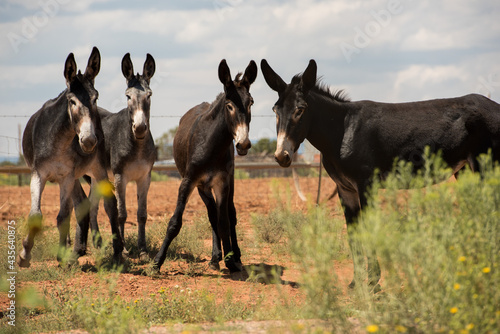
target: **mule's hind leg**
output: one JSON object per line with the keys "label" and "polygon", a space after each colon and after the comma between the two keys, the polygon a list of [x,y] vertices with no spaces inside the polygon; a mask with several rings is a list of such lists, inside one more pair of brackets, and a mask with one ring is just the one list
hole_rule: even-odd
{"label": "mule's hind leg", "polygon": [[148,254],[146,240],[146,234],[145,229],[147,218],[147,198],[151,180],[151,174],[150,172],[142,178],[136,182],[137,184],[137,194],[138,208],[137,212],[138,230],[138,240],[139,258],[144,261],[148,259]]}
{"label": "mule's hind leg", "polygon": [[34,244],[34,239],[41,229],[42,225],[41,198],[42,193],[46,182],[47,181],[43,178],[36,172],[32,172],[30,185],[31,199],[31,208],[28,219],[28,234],[22,243],[23,247],[17,258],[18,267],[30,267],[31,251]]}
{"label": "mule's hind leg", "polygon": [[85,193],[81,185],[79,180],[75,180],[75,182],[72,193],[73,205],[77,222],[76,228],[75,239],[74,252],[80,256],[86,255],[87,244],[88,240],[88,232],[90,221],[90,202]]}
{"label": "mule's hind leg", "polygon": [[240,270],[243,270],[241,259],[241,253],[240,249],[238,245],[236,230],[237,220],[237,216],[235,207],[234,202],[234,176],[230,183],[230,189],[228,203],[228,210],[230,227],[231,239],[231,244],[234,255],[235,261],[237,266],[241,267]]}
{"label": "mule's hind leg", "polygon": [[166,257],[168,248],[173,239],[177,236],[182,226],[182,216],[187,202],[190,195],[194,189],[194,183],[188,178],[183,178],[178,192],[178,196],[176,208],[173,215],[169,221],[165,238],[159,251],[156,255],[154,259],[154,267],[158,270],[160,269]]}
{"label": "mule's hind leg", "polygon": [[[60,263],[64,260],[69,260],[72,262],[77,259],[65,259],[67,246],[67,238],[69,234],[70,226],[70,221],[72,209],[72,200],[71,198],[75,184],[75,180],[70,176],[64,179],[60,184],[60,210],[57,217],[57,225],[59,232],[59,248],[57,256],[57,259]],[[79,257],[75,252],[75,258]]]}
{"label": "mule's hind leg", "polygon": [[211,188],[205,189],[198,187],[198,192],[204,203],[207,209],[209,219],[212,229],[212,257],[210,261],[209,266],[211,269],[219,271],[220,267],[219,263],[222,259],[221,241],[218,234],[217,227],[217,209],[215,200],[211,192]]}

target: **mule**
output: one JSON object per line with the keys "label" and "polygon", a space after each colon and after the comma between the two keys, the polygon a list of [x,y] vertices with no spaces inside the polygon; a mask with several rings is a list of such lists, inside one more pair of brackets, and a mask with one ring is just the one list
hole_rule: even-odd
{"label": "mule", "polygon": [[[500,161],[500,105],[485,97],[474,94],[454,98],[405,103],[382,103],[370,101],[351,102],[340,92],[334,93],[317,81],[317,65],[312,59],[303,74],[294,76],[288,85],[263,58],[260,68],[269,87],[278,93],[279,98],[273,108],[277,119],[277,147],[274,158],[283,167],[289,167],[294,153],[305,138],[323,154],[323,165],[337,186],[349,233],[351,234],[360,212],[367,204],[367,191],[370,187],[375,170],[379,170],[381,175],[391,172],[395,158],[413,162],[416,169],[423,166],[424,147],[429,147],[435,152],[441,151],[442,157],[455,173],[467,164],[474,172],[479,170],[478,156],[491,148],[494,161]],[[377,288],[380,277],[380,268],[375,254],[368,254],[368,266],[369,284]],[[350,246],[354,261],[354,278],[359,277],[359,268],[364,265],[364,258],[353,251],[358,248],[350,237]],[[355,278],[349,286],[355,286]]]}
{"label": "mule", "polygon": [[[145,61],[142,74],[135,74],[129,52],[122,59],[121,69],[126,81],[127,87],[125,94],[127,98],[127,107],[116,113],[112,113],[102,108],[98,109],[104,134],[106,165],[109,176],[114,182],[118,207],[118,221],[121,238],[124,243],[124,226],[127,218],[126,199],[126,190],[127,182],[136,181],[138,208],[137,212],[138,232],[138,244],[139,256],[142,260],[147,258],[147,250],[145,232],[145,228],[147,217],[147,197],[151,180],[151,171],[156,158],[156,150],[153,138],[150,131],[150,110],[152,91],[149,85],[156,68],[154,58],[148,53]],[[94,246],[100,246],[99,229],[97,222],[98,203],[91,208],[90,225],[94,238]]]}
{"label": "mule", "polygon": [[236,227],[236,211],[233,200],[234,192],[234,148],[239,155],[246,155],[252,144],[248,137],[253,99],[249,92],[250,86],[256,79],[257,71],[256,63],[252,60],[247,67],[243,76],[239,73],[233,82],[226,60],[221,60],[218,69],[219,79],[224,87],[224,93],[219,94],[213,103],[204,102],[192,108],[181,118],[173,144],[175,162],[182,179],[178,193],[176,208],[169,222],[164,242],[154,259],[154,266],[159,270],[165,259],[167,250],[171,242],[178,234],[182,225],[182,216],[189,197],[196,186],[207,209],[213,237],[213,247],[210,265],[212,269],[220,270],[219,263],[222,259],[221,242],[224,253],[225,266],[232,272],[242,270],[240,249],[237,242]]}
{"label": "mule", "polygon": [[[99,94],[94,87],[94,80],[100,69],[100,53],[94,46],[84,74],[78,71],[73,52],[67,57],[64,68],[64,75],[67,87],[57,98],[47,101],[29,120],[24,131],[22,142],[24,156],[27,164],[31,169],[31,208],[28,219],[29,234],[23,241],[23,248],[18,257],[17,261],[20,267],[29,267],[34,239],[40,230],[42,222],[41,201],[42,192],[47,181],[58,182],[60,190],[60,210],[57,216],[57,225],[59,232],[59,243],[58,260],[62,261],[69,235],[71,210],[74,205],[77,222],[77,235],[73,256],[77,257],[82,254],[81,245],[85,238],[83,231],[87,231],[89,222],[88,203],[77,178],[87,174],[91,175],[97,180],[108,183],[104,155],[104,144],[101,125],[96,102]],[[113,195],[104,199],[106,212],[109,218],[113,234],[118,235],[116,199]],[[123,244],[121,238],[113,238],[114,261],[120,261]],[[90,201],[96,201],[98,194],[96,190]]]}

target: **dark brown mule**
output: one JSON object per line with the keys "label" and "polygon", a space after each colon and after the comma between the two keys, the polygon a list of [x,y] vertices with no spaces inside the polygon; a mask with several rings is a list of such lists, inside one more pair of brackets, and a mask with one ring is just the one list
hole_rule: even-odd
{"label": "dark brown mule", "polygon": [[[122,72],[126,80],[127,86],[125,93],[127,100],[127,107],[116,113],[111,113],[99,107],[99,112],[105,139],[105,154],[108,171],[114,182],[118,204],[118,221],[122,240],[124,240],[124,225],[127,219],[126,200],[126,187],[128,182],[135,181],[137,186],[137,194],[138,208],[137,212],[138,230],[138,248],[141,258],[146,259],[147,255],[145,228],[147,217],[147,197],[151,179],[151,171],[156,158],[156,151],[154,141],[150,131],[150,110],[152,90],[149,85],[156,68],[154,58],[148,53],[145,61],[142,74],[135,74],[129,52],[122,58]],[[94,236],[98,236],[98,230],[97,217],[98,205],[94,205],[91,210],[90,225]],[[95,245],[99,246],[101,240],[97,237]]]}
{"label": "dark brown mule", "polygon": [[[60,239],[59,244],[58,260],[62,261],[62,254],[66,246],[70,225],[70,217],[73,205],[77,218],[77,236],[75,244],[74,257],[81,255],[81,242],[84,237],[81,231],[87,231],[89,222],[88,205],[78,179],[85,174],[91,175],[99,181],[108,182],[104,158],[104,144],[101,125],[96,102],[99,94],[94,87],[94,80],[100,69],[100,55],[98,49],[94,47],[91,54],[84,75],[78,69],[72,52],[66,59],[64,70],[67,88],[56,98],[47,102],[29,120],[24,131],[22,144],[25,159],[31,170],[31,208],[28,220],[29,233],[23,242],[23,248],[18,257],[18,264],[22,267],[30,266],[31,252],[36,234],[40,231],[42,220],[41,205],[41,196],[47,181],[58,182],[60,189],[60,209],[57,219]],[[105,198],[105,208],[109,218],[113,234],[118,235],[116,198],[112,196]],[[114,260],[119,262],[123,246],[121,238],[113,238]],[[99,193],[94,191],[94,199]]]}
{"label": "dark brown mule", "polygon": [[[339,93],[333,93],[317,82],[317,65],[312,59],[303,74],[295,76],[289,85],[273,71],[265,59],[261,61],[261,68],[267,84],[278,93],[279,98],[273,108],[277,118],[277,149],[274,156],[282,167],[289,167],[294,153],[305,138],[323,154],[323,166],[337,185],[349,232],[353,228],[361,209],[367,205],[367,193],[376,169],[382,175],[391,172],[395,158],[412,162],[417,169],[423,166],[424,147],[430,147],[433,152],[441,151],[444,161],[456,172],[468,164],[476,172],[479,167],[477,156],[491,149],[495,161],[500,161],[500,105],[483,96],[474,94],[456,98],[394,104],[365,101],[350,102]],[[369,283],[377,288],[380,277],[380,266],[374,254],[368,254],[368,265]],[[353,252],[355,277],[359,276],[357,269],[364,265],[364,256],[355,256],[357,252]],[[350,241],[351,250],[362,248]]]}
{"label": "dark brown mule", "polygon": [[254,61],[250,62],[241,80],[239,74],[232,80],[226,61],[222,60],[219,66],[219,78],[224,87],[224,92],[219,95],[213,103],[203,103],[189,110],[180,120],[179,127],[174,139],[174,157],[178,170],[183,178],[179,189],[176,209],[168,225],[166,236],[160,250],[154,259],[155,267],[159,269],[165,260],[167,250],[171,242],[178,234],[182,225],[182,216],[189,196],[196,187],[207,208],[213,234],[213,243],[212,258],[210,264],[212,268],[219,269],[219,263],[222,259],[221,240],[223,245],[225,266],[232,271],[241,271],[241,254],[237,242],[236,229],[236,212],[233,201],[234,189],[234,151],[233,138],[239,155],[246,155],[248,150],[251,146],[248,136],[249,126],[251,115],[250,111],[253,100],[249,92],[250,86],[255,80],[257,73],[257,67]]}

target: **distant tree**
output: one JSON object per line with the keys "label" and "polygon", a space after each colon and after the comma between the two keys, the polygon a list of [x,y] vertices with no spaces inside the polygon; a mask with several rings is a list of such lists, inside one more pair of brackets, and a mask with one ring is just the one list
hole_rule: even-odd
{"label": "distant tree", "polygon": [[276,149],[277,144],[277,140],[272,140],[268,138],[260,138],[257,143],[253,144],[251,149],[250,150],[251,154],[260,155],[269,155],[274,153]]}
{"label": "distant tree", "polygon": [[176,127],[171,129],[166,132],[160,137],[155,140],[155,144],[157,148],[157,160],[168,160],[173,158],[173,140],[177,131],[178,127],[177,125]]}

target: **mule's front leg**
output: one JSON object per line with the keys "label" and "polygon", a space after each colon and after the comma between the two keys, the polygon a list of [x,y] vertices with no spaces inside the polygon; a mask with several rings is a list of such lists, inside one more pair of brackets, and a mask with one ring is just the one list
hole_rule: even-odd
{"label": "mule's front leg", "polygon": [[92,241],[95,248],[101,248],[102,244],[102,238],[100,234],[99,229],[97,218],[98,216],[99,204],[101,196],[99,193],[99,189],[98,182],[92,177],[91,183],[91,187],[89,195],[90,205],[90,226],[92,237]]}
{"label": "mule's front leg", "polygon": [[[120,232],[120,236],[122,240],[123,244],[125,244],[125,237],[124,235],[125,223],[127,219],[126,200],[126,191],[127,181],[123,174],[114,174],[114,183],[115,187],[117,204],[118,216],[118,225]],[[123,251],[124,255],[129,255],[124,245],[124,249]]]}
{"label": "mule's front leg", "polygon": [[[124,247],[123,241],[118,224],[118,219],[117,200],[113,191],[113,187],[107,178],[107,172],[98,165],[93,172],[98,185],[97,188],[101,191],[92,191],[99,197],[103,197],[105,211],[109,219],[111,227],[113,239],[113,260],[116,265],[122,262],[122,254]],[[92,184],[94,189],[94,178]]]}
{"label": "mule's front leg", "polygon": [[356,281],[363,281],[363,275],[365,272],[365,265],[366,265],[362,248],[355,234],[355,227],[361,208],[359,197],[357,193],[338,184],[339,197],[344,210],[344,214],[346,221],[348,236],[348,241],[353,261],[353,279],[349,285],[349,288],[354,288]]}
{"label": "mule's front leg", "polygon": [[77,223],[76,229],[75,238],[74,252],[81,256],[85,255],[86,253],[88,237],[88,232],[90,220],[90,202],[85,193],[81,185],[79,180],[75,180],[75,181],[72,193],[73,204],[75,212]]}
{"label": "mule's front leg", "polygon": [[244,269],[243,268],[241,260],[241,252],[238,244],[236,230],[237,219],[236,214],[236,210],[234,204],[232,200],[230,200],[229,205],[229,216],[230,232],[231,244],[234,255],[234,259],[237,266],[240,267],[240,271]]}
{"label": "mule's front leg", "polygon": [[209,219],[212,229],[212,257],[210,261],[209,266],[211,269],[219,271],[220,267],[219,263],[222,259],[221,241],[218,232],[218,225],[217,206],[210,189],[204,189],[198,188],[198,192],[204,203],[207,209]]}
{"label": "mule's front leg", "polygon": [[141,179],[137,181],[137,194],[138,208],[137,212],[138,230],[138,240],[139,258],[144,261],[148,259],[148,253],[146,241],[146,234],[145,229],[147,218],[147,198],[151,180],[151,174],[150,172]]}
{"label": "mule's front leg", "polygon": [[28,234],[23,241],[23,248],[17,258],[18,267],[30,267],[31,251],[34,244],[34,237],[38,234],[42,227],[41,197],[46,181],[36,172],[32,172],[30,185],[31,199],[31,208],[28,219]]}
{"label": "mule's front leg", "polygon": [[190,195],[194,189],[194,185],[192,181],[188,178],[183,178],[178,192],[178,197],[175,211],[168,224],[166,235],[161,247],[159,251],[156,255],[154,259],[154,266],[158,271],[164,262],[166,257],[168,248],[172,241],[178,234],[182,226],[182,216],[188,199]]}
{"label": "mule's front leg", "polygon": [[231,230],[229,218],[228,203],[229,205],[229,184],[226,182],[220,182],[214,189],[216,197],[216,201],[218,217],[218,234],[221,238],[223,247],[224,255],[224,261],[227,268],[232,272],[237,272],[242,270],[242,267],[236,263],[235,255],[233,251],[231,240]]}

